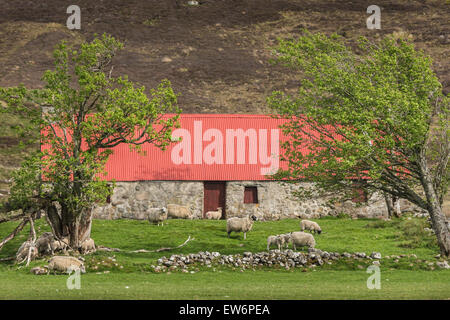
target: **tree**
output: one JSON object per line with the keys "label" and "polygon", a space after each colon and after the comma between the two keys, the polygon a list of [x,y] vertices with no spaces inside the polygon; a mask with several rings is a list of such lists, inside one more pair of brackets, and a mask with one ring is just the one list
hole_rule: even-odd
{"label": "tree", "polygon": [[[27,205],[31,199],[34,206],[45,210],[54,235],[58,238],[68,236],[71,248],[78,248],[81,242],[90,237],[93,205],[106,201],[107,196],[111,194],[114,184],[101,179],[106,161],[113,152],[112,148],[120,144],[127,144],[139,151],[143,143],[150,143],[162,149],[169,144],[173,128],[178,126],[178,119],[180,111],[177,106],[177,100],[169,81],[163,80],[157,88],[150,90],[150,98],[146,94],[144,86],[138,87],[125,76],[113,77],[112,59],[124,45],[111,36],[105,34],[87,43],[83,43],[78,50],[72,48],[62,41],[54,51],[55,69],[46,71],[43,77],[46,86],[41,90],[28,90],[23,87],[2,89],[3,95],[12,113],[22,107],[30,118],[35,109],[23,107],[25,101],[44,106],[44,111],[35,120],[39,123],[40,139],[43,147],[41,152],[21,168],[22,176],[30,175],[32,183],[22,183],[20,179],[14,179],[14,185],[19,192],[11,191],[10,208]],[[33,176],[33,169],[38,161],[39,174]],[[22,193],[25,197],[18,196],[21,190],[29,190]]]}
{"label": "tree", "polygon": [[[358,42],[358,47],[362,54],[355,54],[338,35],[312,34],[306,31],[298,40],[281,40],[276,49],[277,61],[302,72],[303,78],[298,94],[290,96],[279,91],[274,92],[268,99],[270,105],[280,117],[289,119],[282,129],[289,139],[282,145],[284,159],[288,168],[279,172],[278,178],[302,178],[316,182],[318,192],[325,193],[339,189],[343,197],[353,193],[353,182],[360,181],[368,193],[380,192],[395,198],[404,198],[429,212],[441,253],[448,256],[450,252],[450,237],[442,210],[443,201],[448,189],[449,177],[450,134],[449,127],[449,96],[442,93],[442,87],[432,69],[432,61],[424,52],[415,50],[413,44],[402,39],[385,38],[375,44],[362,37]],[[299,195],[306,196],[310,191],[306,190]],[[309,149],[308,153],[303,152],[304,148]]]}

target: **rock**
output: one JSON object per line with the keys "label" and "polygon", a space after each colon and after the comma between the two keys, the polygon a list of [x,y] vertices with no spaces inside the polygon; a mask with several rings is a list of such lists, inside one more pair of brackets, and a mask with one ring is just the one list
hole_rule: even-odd
{"label": "rock", "polygon": [[46,274],[48,273],[47,269],[46,269],[42,267],[35,267],[31,269],[30,272],[36,275],[41,275]]}
{"label": "rock", "polygon": [[367,255],[363,252],[356,252],[355,255],[360,258],[367,258]]}
{"label": "rock", "polygon": [[376,259],[380,259],[382,258],[381,253],[377,252],[372,252],[370,256],[371,258]]}
{"label": "rock", "polygon": [[373,265],[380,266],[380,261],[376,260],[374,262],[373,260]]}
{"label": "rock", "polygon": [[352,255],[350,253],[344,252],[342,255],[347,258],[351,258]]}
{"label": "rock", "polygon": [[165,63],[166,63],[172,62],[172,59],[166,56],[167,57],[163,57],[161,61]]}

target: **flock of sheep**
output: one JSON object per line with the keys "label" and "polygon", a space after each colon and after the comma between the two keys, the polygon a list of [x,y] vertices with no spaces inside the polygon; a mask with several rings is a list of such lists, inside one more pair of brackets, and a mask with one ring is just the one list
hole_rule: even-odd
{"label": "flock of sheep", "polygon": [[[65,253],[68,248],[69,239],[65,237],[60,240],[55,238],[51,232],[44,232],[35,242],[31,241],[26,241],[21,245],[16,254],[16,262],[21,263],[28,259],[32,260],[37,257],[50,254],[53,255],[58,252],[63,252]],[[74,268],[78,268],[82,262],[76,258],[68,256],[54,256],[49,261],[48,270],[38,267],[36,272],[32,270],[32,272],[38,274],[47,273],[51,271],[67,271],[68,267],[74,265]],[[88,254],[96,251],[94,240],[90,238],[88,238],[81,243],[79,250],[81,254]],[[82,272],[85,270],[81,267]]]}
{"label": "flock of sheep", "polygon": [[[284,247],[288,247],[290,242],[295,251],[297,247],[307,246],[309,248],[315,248],[315,240],[312,234],[304,232],[306,230],[320,234],[322,231],[319,225],[315,222],[307,220],[302,220],[300,224],[301,231],[269,236],[267,240],[267,250],[269,250],[271,245],[276,245],[280,251]],[[166,208],[155,208],[149,209],[148,219],[151,224],[163,225],[165,220],[169,218],[176,219],[193,219],[189,209],[184,206],[173,204],[168,204]],[[252,214],[244,217],[234,217],[227,219],[226,230],[228,237],[230,237],[231,232],[244,233],[244,241],[246,238],[246,233],[251,231],[253,224],[258,218]],[[222,208],[220,207],[215,211],[210,211],[206,212],[205,216],[207,219],[218,220],[222,217]]]}
{"label": "flock of sheep", "polygon": [[[306,230],[320,234],[322,230],[319,225],[315,222],[307,220],[302,220],[300,224],[301,231],[269,236],[267,239],[267,251],[273,245],[277,246],[279,250],[286,247],[291,243],[294,250],[298,247],[306,246],[309,248],[315,248],[315,240],[312,234],[304,232]],[[54,254],[59,251],[66,251],[68,247],[68,239],[64,238],[60,240],[56,239],[51,232],[44,232],[33,244],[29,241],[24,242],[17,252],[16,257],[17,260],[25,260],[30,253],[33,258],[39,255]],[[163,225],[165,220],[169,218],[176,219],[192,219],[192,215],[187,207],[170,203],[166,208],[155,208],[149,209],[148,216],[149,222],[154,224]],[[68,256],[54,256],[49,260],[48,271],[40,267],[33,268],[32,272],[37,274],[49,273],[51,270],[65,272],[70,268],[80,269],[84,272],[84,263],[76,258]],[[246,233],[252,230],[253,225],[257,218],[255,214],[251,214],[243,217],[234,217],[227,219],[226,226],[226,231],[229,238],[232,232],[243,233],[246,240]],[[93,239],[89,238],[82,242],[80,249],[80,253],[85,254],[95,252],[96,248]],[[215,211],[209,211],[205,215],[207,219],[219,220],[222,216],[222,208],[219,208]]]}
{"label": "flock of sheep", "polygon": [[291,243],[294,250],[295,250],[299,247],[307,246],[309,248],[314,248],[316,243],[314,238],[312,234],[304,232],[306,230],[316,233],[320,234],[322,231],[320,226],[315,222],[307,220],[302,220],[300,224],[301,231],[287,233],[278,235],[270,236],[267,239],[267,250],[269,250],[271,245],[276,245],[280,251],[284,247],[288,247],[289,243]]}

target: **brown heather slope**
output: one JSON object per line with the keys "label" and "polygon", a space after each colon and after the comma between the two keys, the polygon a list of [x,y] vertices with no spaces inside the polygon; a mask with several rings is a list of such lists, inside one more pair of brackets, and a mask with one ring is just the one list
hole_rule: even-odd
{"label": "brown heather slope", "polygon": [[434,58],[434,66],[447,92],[450,91],[450,78],[448,58],[450,54],[450,2],[445,0],[425,1],[376,1],[382,9],[382,30],[367,30],[365,21],[368,16],[366,9],[372,2],[368,1],[270,0],[205,0],[195,7],[186,5],[187,1],[178,0],[179,6],[173,5],[174,1],[112,0],[77,0],[81,10],[81,31],[70,31],[65,26],[67,17],[66,8],[74,1],[50,1],[0,0],[0,86],[12,86],[21,82],[30,87],[42,87],[40,79],[43,71],[52,67],[51,53],[55,44],[64,39],[71,43],[92,39],[94,33],[108,32],[125,42],[126,46],[117,58],[115,70],[116,74],[128,74],[130,78],[148,87],[154,87],[163,77],[171,80],[176,91],[180,93],[179,102],[184,112],[219,113],[263,113],[268,110],[264,99],[275,89],[295,89],[299,83],[297,76],[282,67],[269,65],[270,47],[274,45],[278,36],[295,38],[304,26],[312,31],[337,32],[345,36],[351,42],[362,34],[373,38],[393,32],[411,34],[418,47],[423,48]]}

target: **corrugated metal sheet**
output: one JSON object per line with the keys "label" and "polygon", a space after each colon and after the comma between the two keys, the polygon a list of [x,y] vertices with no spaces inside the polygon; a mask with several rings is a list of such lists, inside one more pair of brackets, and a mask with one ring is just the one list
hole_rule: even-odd
{"label": "corrugated metal sheet", "polygon": [[[142,145],[143,154],[131,149],[128,145],[122,144],[115,147],[106,165],[106,176],[101,175],[101,179],[123,181],[162,180],[221,181],[244,180],[268,180],[267,174],[273,173],[287,165],[280,160],[281,144],[285,139],[279,126],[287,121],[262,115],[204,114],[180,114],[180,128],[174,130],[173,137],[184,137],[181,141],[174,141],[164,152],[150,143]],[[302,146],[302,153],[308,153],[306,146]],[[49,146],[43,145],[42,150]],[[58,135],[62,133],[57,129]]]}
{"label": "corrugated metal sheet", "polygon": [[[217,181],[244,180],[267,180],[266,174],[272,169],[277,169],[276,160],[279,156],[282,137],[281,129],[278,127],[285,121],[262,115],[182,114],[180,118],[181,128],[174,131],[174,136],[184,136],[182,141],[172,143],[164,152],[150,144],[143,145],[144,156],[135,151],[131,151],[127,145],[120,145],[114,148],[114,153],[110,158],[106,166],[107,175],[106,180],[115,179],[119,181],[156,180],[204,180]],[[238,136],[231,145],[230,138],[235,132]],[[245,144],[238,146],[238,140],[244,138]],[[241,158],[244,151],[246,159],[238,158],[239,153]],[[246,138],[244,134],[249,134],[251,138]],[[212,147],[215,142],[217,148]],[[183,144],[184,148],[179,144]]]}

